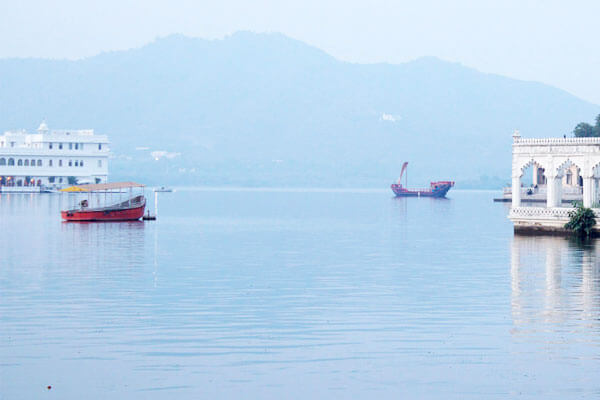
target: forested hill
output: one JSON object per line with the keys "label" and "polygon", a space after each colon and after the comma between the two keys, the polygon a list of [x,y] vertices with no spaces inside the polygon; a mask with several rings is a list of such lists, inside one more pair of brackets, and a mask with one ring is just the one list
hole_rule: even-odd
{"label": "forested hill", "polygon": [[0,59],[0,130],[26,128],[33,131],[44,117],[51,128],[92,128],[111,137],[114,158],[111,165],[111,179],[137,179],[150,183],[224,185],[361,186],[386,187],[398,175],[402,161],[409,161],[410,183],[426,184],[430,178],[477,182],[482,175],[510,179],[511,132],[517,127],[524,137],[560,136],[570,132],[578,121],[589,120],[600,112],[600,107],[581,100],[564,91],[540,83],[520,81],[485,73],[430,57],[399,65],[381,64],[355,64],[340,61],[317,49],[279,34],[257,34],[240,32],[221,40],[194,39],[178,35],[166,37],[138,49],[105,53],[84,60]]}

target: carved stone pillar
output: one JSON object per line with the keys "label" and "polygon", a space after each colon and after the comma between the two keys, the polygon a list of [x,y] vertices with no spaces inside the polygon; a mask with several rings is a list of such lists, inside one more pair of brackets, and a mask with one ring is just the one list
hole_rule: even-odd
{"label": "carved stone pillar", "polygon": [[512,207],[520,207],[521,205],[521,189],[520,185],[521,181],[519,176],[513,176],[512,181],[512,185],[511,189],[512,193]]}
{"label": "carved stone pillar", "polygon": [[584,207],[590,207],[594,204],[595,190],[596,192],[595,185],[595,180],[593,176],[591,177],[583,177],[583,203]]}
{"label": "carved stone pillar", "polygon": [[591,207],[598,203],[598,179],[595,177],[593,177],[592,180],[593,183],[592,188],[592,196]]}
{"label": "carved stone pillar", "polygon": [[557,176],[547,176],[547,207],[551,208],[555,207],[559,207],[561,203],[561,178]]}

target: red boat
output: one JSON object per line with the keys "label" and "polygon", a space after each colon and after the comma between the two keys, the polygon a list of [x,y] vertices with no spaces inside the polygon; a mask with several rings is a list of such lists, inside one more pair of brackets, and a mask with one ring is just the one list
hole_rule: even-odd
{"label": "red boat", "polygon": [[408,162],[405,162],[402,167],[401,173],[397,183],[391,185],[391,189],[397,197],[433,197],[438,198],[445,197],[447,193],[454,185],[454,181],[442,181],[430,182],[430,188],[426,189],[408,189],[402,185],[401,180],[407,168]]}
{"label": "red boat", "polygon": [[[89,185],[80,185],[61,190],[67,192],[87,193],[89,198],[79,201],[79,207],[61,211],[61,215],[64,220],[69,221],[132,221],[139,220],[143,216],[145,208],[146,202],[144,195],[140,195],[132,196],[132,188],[143,188],[143,185],[132,182],[119,182],[112,183]],[[99,203],[99,194],[104,194],[105,200],[110,193],[111,200],[117,192],[121,198],[123,189],[129,189],[129,195],[127,200],[105,206],[97,207],[88,207],[92,201],[92,195],[95,195]]]}

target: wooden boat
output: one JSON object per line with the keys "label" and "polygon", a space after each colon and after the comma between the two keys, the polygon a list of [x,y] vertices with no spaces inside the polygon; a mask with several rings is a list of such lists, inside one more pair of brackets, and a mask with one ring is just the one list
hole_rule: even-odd
{"label": "wooden boat", "polygon": [[454,185],[454,181],[440,181],[430,182],[430,187],[427,189],[409,189],[402,185],[401,181],[404,174],[407,169],[408,161],[403,164],[400,176],[397,183],[391,185],[391,189],[397,197],[429,197],[440,198],[445,197],[447,193]]}
{"label": "wooden boat", "polygon": [[[117,183],[95,184],[74,186],[61,190],[64,192],[87,193],[89,195],[87,199],[80,200],[77,208],[61,211],[62,218],[66,221],[94,221],[98,222],[107,221],[132,221],[139,220],[143,216],[146,204],[146,200],[144,195],[140,195],[132,196],[132,188],[143,188],[143,185],[132,182],[115,182]],[[111,199],[116,192],[121,196],[123,189],[129,189],[129,195],[127,200],[112,204],[96,207],[89,207],[93,195],[97,197],[103,194],[106,200],[107,195],[111,193]]]}

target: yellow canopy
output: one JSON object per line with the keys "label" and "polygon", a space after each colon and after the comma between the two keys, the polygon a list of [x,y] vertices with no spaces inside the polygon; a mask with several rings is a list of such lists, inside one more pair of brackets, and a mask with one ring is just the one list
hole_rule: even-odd
{"label": "yellow canopy", "polygon": [[133,182],[111,182],[113,183],[94,184],[78,185],[69,187],[61,190],[61,191],[66,192],[90,192],[97,191],[118,189],[138,187],[144,187],[145,185]]}

